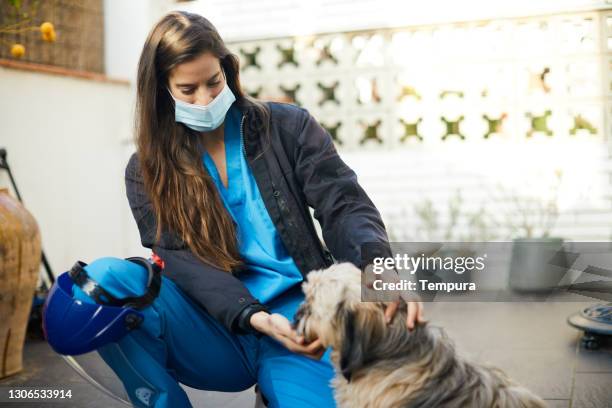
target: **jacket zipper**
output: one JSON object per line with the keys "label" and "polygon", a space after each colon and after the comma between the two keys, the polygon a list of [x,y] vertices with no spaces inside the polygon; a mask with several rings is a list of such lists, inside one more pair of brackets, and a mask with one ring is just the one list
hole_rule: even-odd
{"label": "jacket zipper", "polygon": [[[275,198],[280,211],[282,216],[283,210],[287,211],[286,210],[286,204],[282,201],[282,197],[279,201],[279,192],[276,188],[274,181],[271,180],[272,189],[273,191],[273,195]],[[248,159],[246,155],[246,149],[244,145],[244,140],[243,127],[246,115],[247,114],[243,114],[240,126],[240,137],[241,149],[244,156],[248,164]],[[294,227],[293,223],[289,220],[290,227]]]}
{"label": "jacket zipper", "polygon": [[247,114],[243,114],[241,119],[240,128],[240,140],[241,150],[243,155],[245,159],[247,159],[246,154],[246,150],[244,146],[244,142],[243,129],[244,122],[246,115]]}
{"label": "jacket zipper", "polygon": [[[246,114],[243,114],[241,119],[240,128],[240,137],[241,151],[248,164],[248,159],[246,153],[246,149],[244,143],[244,134],[243,130]],[[322,248],[324,253],[323,258],[328,261],[328,266],[334,263],[331,253]],[[274,192],[277,193],[276,188],[272,180],[272,187]],[[277,198],[277,202],[280,208],[280,203],[278,203],[278,196]],[[295,225],[291,225],[292,227]],[[276,198],[276,194],[275,195]]]}

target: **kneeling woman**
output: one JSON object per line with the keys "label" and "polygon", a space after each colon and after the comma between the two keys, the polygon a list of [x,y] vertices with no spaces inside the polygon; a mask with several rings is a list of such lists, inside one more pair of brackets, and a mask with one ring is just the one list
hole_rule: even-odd
{"label": "kneeling woman", "polygon": [[[388,238],[379,213],[357,181],[356,175],[339,157],[328,134],[306,110],[288,104],[259,102],[245,95],[239,81],[239,59],[229,52],[214,26],[200,15],[173,11],[156,24],[146,41],[139,62],[137,84],[137,152],[131,157],[126,170],[127,196],[144,246],[152,249],[166,264],[160,294],[147,311],[144,324],[121,340],[115,354],[121,353],[154,392],[155,406],[183,407],[191,404],[178,383],[201,389],[231,392],[243,390],[258,384],[269,407],[335,407],[329,382],[334,373],[327,354],[317,341],[305,345],[289,323],[303,297],[300,285],[308,271],[327,267],[336,259],[363,267],[369,260],[361,260],[360,245],[366,242],[386,242]],[[118,274],[110,267],[98,278],[115,297],[136,296],[146,291],[146,281],[136,274]],[[111,353],[102,356],[129,388],[128,375]],[[329,251],[321,245],[310,217],[309,207],[313,207]],[[408,328],[421,318],[421,304],[410,302]]]}

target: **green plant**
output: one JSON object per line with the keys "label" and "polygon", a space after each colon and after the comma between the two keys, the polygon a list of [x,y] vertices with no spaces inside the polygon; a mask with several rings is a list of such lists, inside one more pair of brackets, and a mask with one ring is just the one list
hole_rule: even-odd
{"label": "green plant", "polygon": [[548,195],[538,195],[519,193],[515,189],[509,190],[498,184],[498,189],[502,195],[502,200],[511,203],[511,210],[506,214],[506,225],[510,231],[512,237],[531,238],[545,238],[550,237],[550,233],[556,222],[559,216],[558,200],[559,190],[562,182],[563,174],[562,170],[558,169],[554,172],[553,182],[548,187]]}
{"label": "green plant", "polygon": [[487,211],[482,204],[479,209],[471,213],[466,213],[467,224],[468,228],[468,233],[462,237],[462,241],[485,242],[495,240],[500,237],[498,232],[501,225],[499,221],[488,211]]}
{"label": "green plant", "polygon": [[418,218],[421,222],[421,226],[417,227],[417,233],[423,233],[424,231],[427,240],[432,240],[435,234],[438,229],[438,219],[439,213],[435,208],[431,199],[427,198],[420,203],[415,204],[414,209],[416,214]]}
{"label": "green plant", "polygon": [[[462,211],[464,200],[458,188],[449,200],[447,205],[448,221],[445,225],[441,225],[440,218],[440,213],[435,207],[433,202],[430,198],[426,198],[415,204],[414,209],[416,215],[420,222],[417,232],[420,237],[428,241],[432,241],[437,240],[467,242],[472,241],[486,241],[496,239],[497,235],[493,230],[499,226],[498,221],[485,209],[482,203],[478,210],[472,212]],[[459,225],[463,219],[466,224],[466,233],[461,234],[457,232],[459,229]]]}

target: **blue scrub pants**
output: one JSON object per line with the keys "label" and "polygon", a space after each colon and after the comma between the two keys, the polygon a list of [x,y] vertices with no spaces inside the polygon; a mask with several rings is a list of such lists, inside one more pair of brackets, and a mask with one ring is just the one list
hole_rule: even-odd
{"label": "blue scrub pants", "polygon": [[[270,407],[286,407],[290,408],[313,407],[320,408],[335,407],[330,381],[334,374],[328,349],[321,360],[315,360],[292,352],[268,336],[242,335],[233,334],[189,298],[169,279],[163,277],[160,294],[153,304],[142,311],[145,316],[143,324],[116,343],[112,343],[98,349],[100,355],[122,381],[132,403],[138,407],[192,407],[179,382],[197,389],[228,392],[238,392],[258,384]],[[268,304],[271,312],[283,314],[291,321],[298,306],[304,296],[298,284]],[[113,294],[127,296],[140,295],[143,291],[137,289],[127,273],[120,276],[98,277],[98,282],[104,282],[103,286]],[[79,297],[87,296],[77,288],[74,296]],[[106,274],[114,272],[107,269]]]}

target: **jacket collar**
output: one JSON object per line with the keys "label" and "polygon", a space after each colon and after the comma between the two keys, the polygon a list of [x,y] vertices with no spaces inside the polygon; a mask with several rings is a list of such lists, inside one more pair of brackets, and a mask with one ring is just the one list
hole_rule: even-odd
{"label": "jacket collar", "polygon": [[[257,122],[257,116],[252,108],[239,106],[239,108],[243,116],[241,125],[245,151],[246,156],[249,162],[254,158],[260,156],[262,151],[262,142],[265,135],[263,135],[259,128],[259,124]],[[270,127],[273,127],[272,121],[270,121]]]}

